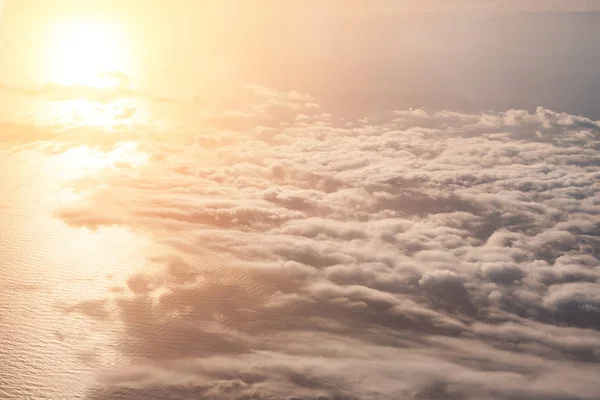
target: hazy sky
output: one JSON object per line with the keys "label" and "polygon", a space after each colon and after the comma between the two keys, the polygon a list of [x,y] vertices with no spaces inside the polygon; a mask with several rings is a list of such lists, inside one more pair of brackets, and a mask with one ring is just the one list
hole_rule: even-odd
{"label": "hazy sky", "polygon": [[156,400],[598,400],[600,368],[600,17],[599,1],[391,1],[8,0],[0,20],[0,399]]}
{"label": "hazy sky", "polygon": [[[338,107],[344,102],[349,107],[370,105],[377,109],[418,107],[472,110],[545,107],[600,118],[600,78],[595,71],[600,51],[600,13],[544,13],[545,10],[595,10],[599,1],[492,2],[488,1],[379,1],[375,2],[357,1],[262,1],[247,3],[236,1],[221,2],[177,0],[168,8],[162,0],[118,2],[114,1],[54,1],[24,0],[9,3],[2,19],[0,48],[7,61],[0,66],[0,75],[4,84],[46,83],[56,79],[55,68],[64,69],[64,57],[52,52],[58,41],[53,39],[56,26],[71,20],[87,21],[100,20],[113,27],[102,33],[120,42],[118,66],[136,86],[179,95],[195,96],[201,91],[219,90],[233,82],[251,82],[287,90],[302,90]],[[505,11],[524,9],[538,11],[521,15]],[[413,11],[426,9],[438,12],[424,14]],[[77,69],[77,60],[70,60],[73,69]]]}

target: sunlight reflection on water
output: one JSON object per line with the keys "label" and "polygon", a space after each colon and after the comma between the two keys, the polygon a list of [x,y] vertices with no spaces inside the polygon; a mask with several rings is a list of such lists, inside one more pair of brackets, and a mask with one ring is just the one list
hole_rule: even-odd
{"label": "sunlight reflection on water", "polygon": [[[81,146],[50,156],[28,151],[15,155],[0,155],[0,176],[7,189],[0,194],[0,247],[2,251],[0,264],[0,348],[0,398],[40,398],[55,399],[80,398],[93,382],[93,372],[98,368],[108,368],[118,361],[119,354],[114,349],[119,327],[106,320],[114,311],[96,299],[106,298],[113,288],[123,286],[128,276],[137,271],[152,268],[141,255],[149,245],[148,241],[120,228],[101,229],[94,231],[70,228],[60,221],[52,218],[52,211],[58,199],[53,193],[59,192],[62,184],[69,179],[95,173],[125,160],[135,164],[144,158],[140,155],[132,156],[135,152],[135,142],[119,146],[107,153]],[[89,308],[72,310],[72,305],[88,301]]]}

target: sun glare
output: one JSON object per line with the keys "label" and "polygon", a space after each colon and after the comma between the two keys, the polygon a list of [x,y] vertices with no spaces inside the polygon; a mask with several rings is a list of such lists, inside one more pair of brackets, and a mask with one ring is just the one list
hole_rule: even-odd
{"label": "sun glare", "polygon": [[51,43],[51,80],[62,85],[83,85],[104,88],[116,86],[119,82],[114,79],[107,79],[107,73],[111,71],[127,71],[127,49],[124,43],[124,37],[120,33],[118,27],[102,21],[81,20],[57,24]]}

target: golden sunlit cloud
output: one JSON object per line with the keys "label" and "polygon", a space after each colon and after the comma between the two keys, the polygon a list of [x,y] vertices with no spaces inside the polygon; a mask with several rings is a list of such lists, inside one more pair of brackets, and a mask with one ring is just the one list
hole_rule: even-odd
{"label": "golden sunlit cloud", "polygon": [[134,115],[136,110],[134,100],[116,100],[106,105],[102,105],[86,99],[76,99],[63,102],[54,105],[50,115],[66,123],[74,125],[83,125],[93,127],[106,128],[110,128],[123,123]]}
{"label": "golden sunlit cloud", "polygon": [[51,36],[49,59],[49,67],[51,71],[51,78],[53,82],[63,85],[84,85],[99,88],[109,88],[118,86],[122,82],[113,75],[110,71],[124,71],[128,70],[126,39],[118,27],[107,22],[81,19],[57,24]]}
{"label": "golden sunlit cloud", "polygon": [[113,168],[119,166],[138,167],[146,163],[149,156],[138,148],[138,144],[135,140],[117,143],[111,151],[105,151],[85,145],[67,148],[64,152],[54,155],[48,163],[49,171],[54,176],[67,180],[79,178],[92,174],[97,173],[104,169]]}

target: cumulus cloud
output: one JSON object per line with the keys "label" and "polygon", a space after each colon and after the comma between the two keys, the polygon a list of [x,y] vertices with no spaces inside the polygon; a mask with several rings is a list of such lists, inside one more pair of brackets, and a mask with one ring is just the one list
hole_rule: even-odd
{"label": "cumulus cloud", "polygon": [[[89,399],[196,398],[227,399],[299,398],[304,399],[596,399],[600,388],[596,378],[600,372],[600,264],[598,257],[600,222],[600,123],[544,108],[473,114],[416,109],[400,110],[373,118],[343,118],[326,112],[311,96],[250,85],[241,89],[235,101],[213,102],[210,111],[200,98],[190,124],[203,127],[179,133],[155,133],[142,138],[137,131],[84,139],[109,145],[137,139],[148,160],[140,167],[121,165],[70,184],[80,197],[56,210],[56,216],[74,227],[98,229],[115,224],[152,237],[166,251],[151,258],[158,270],[132,276],[103,299],[74,305],[67,310],[121,326],[120,350],[131,362],[103,375]],[[45,133],[44,140],[80,143],[77,134]]]}

